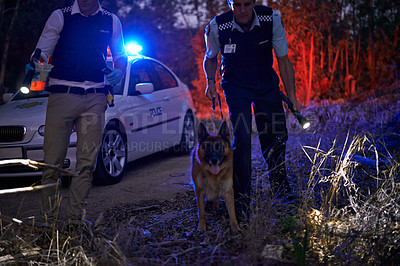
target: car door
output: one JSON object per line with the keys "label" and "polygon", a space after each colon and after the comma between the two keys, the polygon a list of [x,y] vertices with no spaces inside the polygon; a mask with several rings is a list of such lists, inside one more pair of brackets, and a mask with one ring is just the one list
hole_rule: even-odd
{"label": "car door", "polygon": [[154,88],[159,87],[159,80],[150,63],[148,59],[139,59],[132,62],[129,79],[128,96],[130,104],[129,120],[131,120],[130,124],[132,125],[129,129],[131,135],[130,139],[135,140],[128,144],[128,149],[131,154],[130,158],[135,159],[154,153],[166,148],[165,144],[163,141],[163,135],[161,134],[163,125],[163,110],[165,101],[163,101],[162,95],[160,95],[155,91],[151,93],[143,94],[136,90],[136,85],[143,83],[149,83],[153,84]]}
{"label": "car door", "polygon": [[165,143],[169,143],[170,146],[175,144],[179,141],[181,136],[179,126],[179,120],[183,114],[182,113],[182,102],[183,100],[182,89],[178,87],[178,83],[175,77],[168,68],[163,65],[155,60],[151,60],[150,62],[155,73],[159,81],[156,88],[155,88],[157,96],[163,101],[162,117],[163,121],[162,128],[163,140]]}

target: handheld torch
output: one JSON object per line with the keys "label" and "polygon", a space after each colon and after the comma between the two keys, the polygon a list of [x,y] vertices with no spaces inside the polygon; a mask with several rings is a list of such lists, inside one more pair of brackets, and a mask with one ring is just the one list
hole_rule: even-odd
{"label": "handheld torch", "polygon": [[293,114],[296,117],[303,129],[307,129],[310,125],[310,123],[305,117],[301,115],[299,111],[294,110],[293,104],[291,102],[287,96],[281,91],[280,90],[280,95],[282,100],[286,103]]}
{"label": "handheld torch", "polygon": [[[113,86],[111,84],[107,84],[105,85],[107,101],[109,106],[112,107],[114,106]],[[106,66],[102,71],[105,75],[109,74],[113,71],[108,67]]]}
{"label": "handheld torch", "polygon": [[41,53],[41,49],[37,48],[35,51],[30,63],[31,68],[27,73],[20,89],[20,91],[24,94],[28,94],[30,90],[30,88],[31,82],[35,74],[35,66],[34,61],[36,60],[34,59],[39,60]]}
{"label": "handheld torch", "polygon": [[[113,87],[114,86],[109,83],[108,84],[106,83],[105,87],[106,91],[106,95],[107,101],[109,106],[112,107],[114,106],[114,102]],[[106,75],[111,73],[112,72],[112,68],[111,70],[107,65],[107,62],[106,57],[104,53],[102,53],[103,61],[104,59],[105,66],[102,70],[103,74]]]}

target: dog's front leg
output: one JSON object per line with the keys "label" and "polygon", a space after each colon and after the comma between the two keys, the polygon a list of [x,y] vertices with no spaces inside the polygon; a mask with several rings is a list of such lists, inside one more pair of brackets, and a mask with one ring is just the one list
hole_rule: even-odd
{"label": "dog's front leg", "polygon": [[239,232],[240,230],[236,217],[235,211],[234,198],[234,193],[233,188],[232,188],[227,191],[226,190],[223,196],[228,210],[230,221],[230,225],[232,230],[235,234]]}
{"label": "dog's front leg", "polygon": [[199,189],[196,189],[196,196],[198,208],[198,215],[199,221],[198,230],[202,231],[206,231],[205,212],[205,192]]}

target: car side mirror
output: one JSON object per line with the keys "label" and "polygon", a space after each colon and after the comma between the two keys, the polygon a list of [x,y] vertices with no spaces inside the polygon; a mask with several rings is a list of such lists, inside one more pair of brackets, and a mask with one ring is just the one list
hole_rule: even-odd
{"label": "car side mirror", "polygon": [[136,91],[138,91],[142,94],[150,94],[154,92],[154,85],[151,83],[140,83],[135,85],[137,86],[135,87]]}
{"label": "car side mirror", "polygon": [[8,103],[11,99],[14,94],[12,93],[4,93],[3,95],[3,99],[4,103]]}

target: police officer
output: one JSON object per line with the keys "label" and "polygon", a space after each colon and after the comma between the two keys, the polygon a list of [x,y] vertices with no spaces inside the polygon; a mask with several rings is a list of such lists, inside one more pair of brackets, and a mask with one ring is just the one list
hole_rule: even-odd
{"label": "police officer", "polygon": [[295,84],[293,67],[287,55],[288,51],[286,37],[280,14],[268,7],[255,5],[255,0],[227,0],[231,10],[215,17],[205,29],[206,51],[203,65],[207,81],[206,96],[210,99],[217,96],[215,81],[215,73],[218,65],[217,58],[218,53],[222,54],[220,70],[222,77],[221,87],[224,91],[234,132],[234,186],[236,203],[236,208],[240,210],[247,210],[249,206],[249,197],[251,190],[251,146],[252,116],[251,105],[253,104],[255,118],[263,155],[269,167],[269,175],[272,191],[277,195],[285,195],[289,193],[290,189],[285,167],[285,145],[287,138],[287,132],[283,107],[279,92],[279,78],[272,67],[273,63],[272,49],[274,49],[279,67],[279,71],[287,94],[294,106],[295,111],[300,108],[295,93]]}
{"label": "police officer", "polygon": [[[45,89],[50,92],[46,115],[44,139],[44,163],[62,166],[69,144],[69,139],[73,130],[77,132],[76,155],[77,162],[76,167],[77,176],[72,177],[67,205],[67,216],[69,225],[80,225],[85,217],[86,201],[91,185],[93,169],[101,142],[107,104],[105,92],[105,78],[112,84],[118,83],[124,74],[127,64],[127,58],[123,38],[121,24],[117,16],[101,6],[98,0],[76,0],[69,6],[54,11],[47,21],[36,47],[42,49],[41,57],[45,62],[51,56],[51,62],[54,66],[50,73],[49,86]],[[58,187],[57,191],[47,190],[42,193],[42,205],[44,213],[50,222],[54,222],[58,217],[57,209],[60,205],[57,201],[60,191]],[[42,184],[54,183],[59,181],[59,173],[51,169],[44,168],[42,178]],[[107,56],[107,46],[109,46],[113,59],[114,67],[112,71],[105,76],[102,71],[105,67],[105,56]]]}

